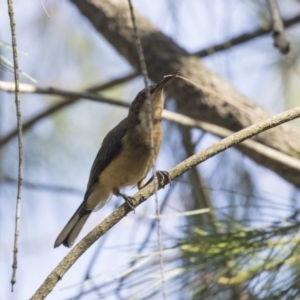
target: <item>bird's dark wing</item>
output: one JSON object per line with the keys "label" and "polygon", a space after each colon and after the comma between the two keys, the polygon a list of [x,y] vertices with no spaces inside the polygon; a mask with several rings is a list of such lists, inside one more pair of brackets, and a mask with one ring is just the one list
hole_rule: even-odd
{"label": "bird's dark wing", "polygon": [[127,131],[127,118],[125,118],[114,128],[108,133],[104,139],[101,147],[96,157],[91,169],[86,193],[84,199],[85,201],[89,197],[92,187],[97,181],[100,174],[109,164],[120,152],[122,148],[122,139],[125,135]]}

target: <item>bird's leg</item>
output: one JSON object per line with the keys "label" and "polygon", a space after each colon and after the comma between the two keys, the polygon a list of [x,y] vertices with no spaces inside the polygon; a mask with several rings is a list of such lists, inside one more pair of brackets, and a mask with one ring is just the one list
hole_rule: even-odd
{"label": "bird's leg", "polygon": [[135,208],[133,203],[135,200],[135,198],[122,193],[121,194],[119,190],[114,190],[113,192],[115,196],[119,196],[123,198],[124,200],[135,214]]}
{"label": "bird's leg", "polygon": [[138,190],[141,190],[145,185],[144,180],[142,180],[138,182],[137,185]]}
{"label": "bird's leg", "polygon": [[[166,183],[166,184],[170,183],[171,185],[171,178],[168,172],[166,171],[156,171],[156,175],[158,180],[158,182],[162,181],[162,183]],[[141,180],[138,184],[138,189],[141,189],[145,187],[149,184],[154,180],[154,176],[152,176],[144,185],[142,181]]]}

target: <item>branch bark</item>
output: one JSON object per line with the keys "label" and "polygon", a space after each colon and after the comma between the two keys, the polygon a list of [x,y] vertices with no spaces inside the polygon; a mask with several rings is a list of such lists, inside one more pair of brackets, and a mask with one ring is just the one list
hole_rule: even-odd
{"label": "branch bark", "polygon": [[[155,83],[164,75],[176,70],[180,70],[184,76],[198,83],[205,88],[212,90],[224,97],[218,97],[204,89],[202,90],[186,82],[173,80],[166,88],[168,94],[174,98],[179,112],[192,118],[198,119],[224,127],[235,132],[271,116],[268,112],[236,91],[228,82],[205,68],[197,58],[190,55],[173,41],[158,30],[147,20],[136,12],[136,18],[140,32],[142,44],[145,50],[145,57],[148,68],[149,76]],[[107,1],[93,0],[71,0],[81,12],[121,55],[125,57],[132,66],[140,73],[140,68],[135,46],[135,42],[132,32],[130,16],[127,7],[127,2],[122,0]],[[295,132],[288,126],[268,131],[255,138],[261,143],[293,157],[299,158],[300,148],[300,134]],[[285,179],[299,187],[299,172],[288,172],[275,162],[265,161],[264,156],[246,152],[244,153],[250,157],[258,163],[273,170]]]}
{"label": "branch bark", "polygon": [[[198,164],[235,145],[262,132],[294,119],[300,117],[300,107],[298,107],[279,114],[265,121],[260,122],[242,130],[216,143],[202,151],[190,157],[179,164],[169,171],[172,181]],[[32,297],[31,300],[38,300],[45,299],[59,281],[83,253],[96,241],[123,218],[131,211],[130,207],[125,203],[124,203],[90,232],[68,253],[58,265],[49,275],[44,282]],[[155,185],[153,182],[134,195],[135,200],[134,207],[138,206],[155,193]],[[158,189],[162,188],[166,185],[162,182],[158,182]]]}

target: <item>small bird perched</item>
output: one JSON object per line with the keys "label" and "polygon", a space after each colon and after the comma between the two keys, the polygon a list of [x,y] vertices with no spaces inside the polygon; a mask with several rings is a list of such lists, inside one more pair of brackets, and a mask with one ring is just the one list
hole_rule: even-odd
{"label": "small bird perched", "polygon": [[[166,83],[171,79],[175,77],[178,72],[173,73],[165,76],[158,84],[149,86],[150,98],[152,108],[153,140],[153,149],[151,149],[151,137],[148,118],[149,118],[146,93],[146,88],[139,92],[129,108],[128,116],[107,134],[98,153],[92,166],[86,192],[83,201],[57,238],[54,245],[55,248],[62,244],[67,247],[71,247],[79,234],[83,226],[92,212],[101,208],[106,204],[112,194],[123,197],[123,198],[133,210],[132,200],[133,198],[121,193],[120,189],[128,186],[137,185],[140,190],[150,182],[152,178],[145,184],[143,182],[157,157],[161,144],[162,138],[161,117],[164,105],[163,89]],[[167,172],[162,172],[162,177],[168,176]]]}

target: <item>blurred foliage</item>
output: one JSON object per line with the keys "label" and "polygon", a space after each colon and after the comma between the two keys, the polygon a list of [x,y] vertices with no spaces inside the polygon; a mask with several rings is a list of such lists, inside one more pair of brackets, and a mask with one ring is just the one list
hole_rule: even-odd
{"label": "blurred foliage", "polygon": [[[299,232],[300,222],[297,210],[289,219],[259,227],[248,227],[241,225],[239,221],[227,219],[217,225],[221,233],[212,233],[195,226],[183,227],[184,237],[180,238],[169,238],[166,242],[167,246],[163,252],[165,265],[165,278],[168,296],[172,298],[177,296],[181,299],[293,299],[300,294],[300,288],[298,284],[300,277],[299,261],[300,239]],[[87,289],[82,294],[82,298],[98,289],[107,300],[113,293],[115,284],[122,278],[122,297],[130,299],[152,299],[161,294],[158,252],[148,250],[145,254],[132,256],[133,267],[128,268],[124,267],[118,268],[116,276],[99,285],[97,283],[97,276],[91,278],[81,284],[86,285],[93,279],[94,289]],[[155,248],[154,244],[149,243],[148,248]],[[125,294],[127,289],[131,290],[130,296]]]}
{"label": "blurred foliage", "polygon": [[[182,255],[186,260],[185,268],[186,272],[190,274],[189,281],[185,286],[192,286],[193,293],[193,297],[212,297],[211,291],[215,291],[216,295],[228,291],[229,297],[226,299],[232,299],[231,291],[231,287],[234,286],[238,288],[240,295],[239,299],[275,299],[280,293],[281,297],[285,292],[290,291],[282,298],[276,299],[289,299],[288,295],[290,292],[299,294],[299,289],[293,291],[295,285],[299,280],[299,273],[294,274],[291,278],[289,273],[294,270],[299,258],[299,243],[300,241],[298,232],[300,224],[297,220],[289,220],[289,222],[260,228],[248,228],[246,227],[234,230],[228,230],[222,226],[220,230],[226,233],[212,235],[198,228],[187,231],[186,239],[181,244]],[[281,281],[285,277],[292,279],[287,284],[286,280]],[[229,224],[224,224],[227,228]],[[237,227],[242,227],[240,223]],[[194,279],[198,277],[198,281]]]}

